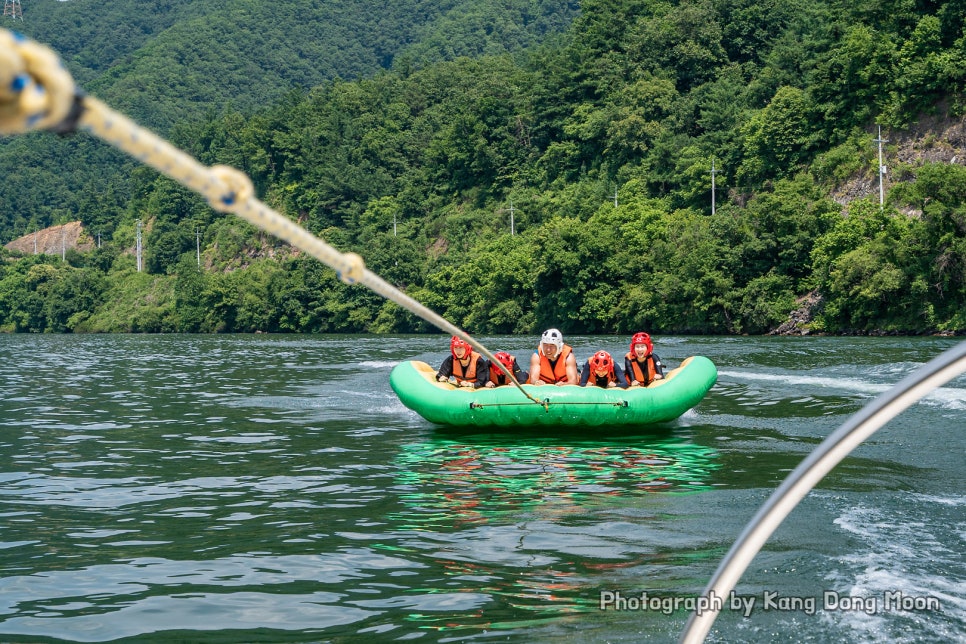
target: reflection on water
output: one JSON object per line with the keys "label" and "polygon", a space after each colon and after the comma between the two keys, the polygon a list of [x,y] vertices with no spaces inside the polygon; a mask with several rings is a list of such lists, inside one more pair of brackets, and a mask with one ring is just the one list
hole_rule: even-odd
{"label": "reflection on water", "polygon": [[717,467],[714,450],[678,439],[664,438],[646,440],[635,446],[630,442],[608,444],[607,440],[579,443],[555,440],[547,437],[529,438],[473,436],[471,440],[437,439],[405,444],[396,460],[401,470],[398,483],[406,509],[396,517],[404,527],[418,529],[516,521],[522,516],[555,519],[607,502],[608,497],[626,497],[657,492],[680,494],[692,493],[708,489],[710,472]]}
{"label": "reflection on water", "polygon": [[[408,619],[440,633],[467,633],[524,629],[557,623],[566,616],[599,611],[597,607],[601,578],[617,573],[666,563],[673,558],[661,550],[660,526],[665,504],[676,496],[698,493],[711,487],[710,473],[718,467],[715,450],[676,438],[647,436],[621,440],[562,440],[545,435],[477,435],[455,438],[443,434],[403,445],[394,463],[400,468],[394,487],[403,508],[389,516],[398,529],[411,532],[403,541],[432,560],[430,566],[444,570],[446,588],[458,589],[462,603],[474,597],[478,602],[440,618],[432,613],[413,613]],[[653,527],[642,530],[620,516],[624,507],[637,505],[649,498],[656,501],[651,510]],[[600,522],[601,513],[614,512],[609,521]]]}

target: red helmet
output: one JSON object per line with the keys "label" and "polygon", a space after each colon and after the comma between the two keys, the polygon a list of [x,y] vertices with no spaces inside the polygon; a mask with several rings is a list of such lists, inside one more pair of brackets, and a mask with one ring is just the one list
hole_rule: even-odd
{"label": "red helmet", "polygon": [[589,364],[592,370],[596,372],[597,371],[604,370],[609,371],[613,369],[613,360],[611,356],[608,352],[602,350],[594,354],[589,360]]}
{"label": "red helmet", "polygon": [[644,332],[638,332],[633,335],[630,344],[630,353],[634,353],[635,344],[645,344],[647,348],[646,355],[650,355],[653,350],[653,345],[650,336]]}
{"label": "red helmet", "polygon": [[506,352],[497,352],[494,356],[509,372],[513,373],[514,358],[512,355]]}
{"label": "red helmet", "polygon": [[472,352],[472,347],[469,343],[462,339],[457,336],[453,336],[451,340],[451,352],[455,359],[456,355],[455,351],[456,348],[462,346],[465,350],[465,356],[468,356]]}

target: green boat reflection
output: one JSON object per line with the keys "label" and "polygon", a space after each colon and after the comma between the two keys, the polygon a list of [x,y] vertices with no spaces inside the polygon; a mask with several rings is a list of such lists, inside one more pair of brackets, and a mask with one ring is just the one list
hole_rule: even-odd
{"label": "green boat reflection", "polygon": [[405,445],[398,457],[397,490],[406,509],[397,518],[404,529],[435,529],[471,524],[519,520],[522,514],[531,512],[545,518],[579,511],[588,504],[598,506],[609,497],[659,494],[689,494],[709,489],[711,474],[719,466],[716,450],[673,437],[639,437],[621,440],[566,440],[538,435],[458,438],[441,437]]}

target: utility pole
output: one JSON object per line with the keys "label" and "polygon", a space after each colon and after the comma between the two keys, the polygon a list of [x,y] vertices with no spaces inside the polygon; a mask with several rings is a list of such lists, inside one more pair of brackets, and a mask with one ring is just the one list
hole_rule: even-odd
{"label": "utility pole", "polygon": [[883,158],[882,145],[889,141],[881,138],[881,126],[877,126],[878,136],[872,141],[878,144],[878,164],[879,186],[879,197],[880,209],[884,208],[884,191],[883,178],[887,171],[886,167],[883,163]]}
{"label": "utility pole", "polygon": [[19,18],[22,22],[23,20],[22,8],[20,0],[5,0],[3,15],[8,16],[15,20]]}
{"label": "utility pole", "polygon": [[100,249],[101,247],[101,233],[99,230],[97,233],[97,248]]}
{"label": "utility pole", "polygon": [[136,223],[136,260],[137,272],[141,272],[142,268],[142,226],[140,218]]}
{"label": "utility pole", "polygon": [[200,270],[200,230],[196,227],[196,253],[197,265]]}
{"label": "utility pole", "polygon": [[33,237],[34,247],[34,255],[38,255],[38,242],[39,230],[34,233]]}
{"label": "utility pole", "polygon": [[510,214],[510,224],[511,236],[515,234],[515,223],[514,216],[515,210],[512,200],[510,202],[510,206],[509,210]]}
{"label": "utility pole", "polygon": [[514,214],[516,209],[514,207],[511,199],[509,208],[510,218],[510,228],[511,236],[515,234],[515,225]]}
{"label": "utility pole", "polygon": [[397,235],[397,217],[395,209],[393,211],[393,229],[394,237],[398,236]]}
{"label": "utility pole", "polygon": [[618,206],[618,187],[615,185],[614,193],[613,198],[614,207],[617,208]]}
{"label": "utility pole", "polygon": [[715,160],[713,157],[712,161],[712,165],[711,176],[712,180],[711,195],[711,201],[712,215],[714,216],[716,212],[716,174],[720,171],[716,169]]}
{"label": "utility pole", "polygon": [[62,261],[66,261],[66,225],[62,227]]}

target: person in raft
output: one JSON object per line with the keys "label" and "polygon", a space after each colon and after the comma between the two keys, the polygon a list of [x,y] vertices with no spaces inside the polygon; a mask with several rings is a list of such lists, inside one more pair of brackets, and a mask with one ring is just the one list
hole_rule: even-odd
{"label": "person in raft", "polygon": [[568,384],[577,385],[579,380],[576,361],[572,349],[569,345],[564,344],[562,334],[558,329],[552,328],[547,330],[542,334],[540,344],[531,359],[530,366],[530,384],[537,385],[549,384],[564,385]]}
{"label": "person in raft", "polygon": [[624,371],[630,386],[646,386],[655,380],[664,379],[663,365],[659,357],[653,353],[653,344],[649,334],[642,332],[633,334],[630,344],[630,351],[626,354]]}
{"label": "person in raft", "polygon": [[[494,356],[514,377],[518,383],[523,384],[527,382],[529,375],[526,371],[522,371],[515,357],[506,352],[497,352]],[[489,369],[489,380],[485,385],[489,388],[512,384],[509,378],[496,365],[491,362]]]}
{"label": "person in raft", "polygon": [[445,382],[454,377],[458,386],[478,388],[486,386],[489,376],[489,362],[473,350],[470,344],[457,336],[453,336],[451,340],[451,355],[444,359],[436,377],[439,382]]}
{"label": "person in raft", "polygon": [[605,388],[621,387],[619,388],[628,388],[628,383],[621,369],[614,361],[612,357],[608,352],[602,350],[597,352],[586,361],[582,367],[579,385],[584,386],[590,385]]}

